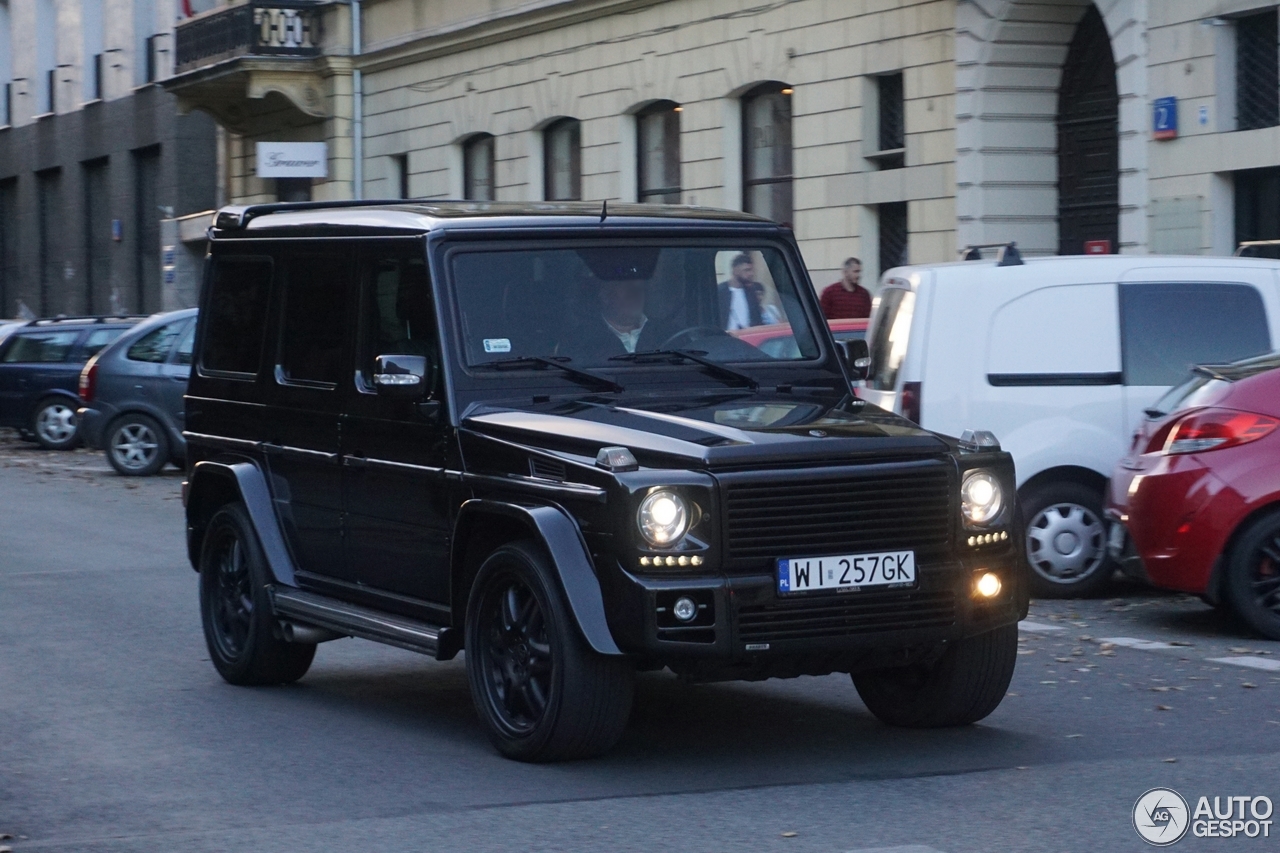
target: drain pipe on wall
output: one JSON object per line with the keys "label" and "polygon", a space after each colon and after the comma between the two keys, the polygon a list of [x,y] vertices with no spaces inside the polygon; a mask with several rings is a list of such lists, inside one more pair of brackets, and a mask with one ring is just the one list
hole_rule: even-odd
{"label": "drain pipe on wall", "polygon": [[[363,198],[363,90],[362,71],[358,68],[353,68],[352,77],[353,94],[352,115],[353,198],[359,200]],[[361,52],[361,0],[350,0],[351,14],[352,63],[357,62]]]}

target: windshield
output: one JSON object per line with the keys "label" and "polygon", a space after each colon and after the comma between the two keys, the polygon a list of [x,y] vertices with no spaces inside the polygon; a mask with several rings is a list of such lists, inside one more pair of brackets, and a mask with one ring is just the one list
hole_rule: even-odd
{"label": "windshield", "polygon": [[719,362],[786,362],[817,358],[818,348],[781,250],[767,246],[733,245],[661,245],[621,242],[610,245],[502,250],[460,251],[452,255],[451,269],[466,362],[471,367],[498,362],[519,367],[518,359],[550,358],[579,367],[625,368],[655,361],[639,354],[682,351]]}
{"label": "windshield", "polygon": [[910,288],[893,287],[883,290],[869,333],[871,366],[870,386],[875,390],[891,391],[895,389],[898,373],[906,354],[914,311],[915,293]]}

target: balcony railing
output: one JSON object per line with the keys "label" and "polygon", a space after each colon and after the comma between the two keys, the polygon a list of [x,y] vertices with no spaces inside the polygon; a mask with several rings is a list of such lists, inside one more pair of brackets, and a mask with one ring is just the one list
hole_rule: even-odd
{"label": "balcony railing", "polygon": [[239,56],[274,56],[307,57],[319,55],[321,51],[321,3],[304,0],[276,0],[228,7],[178,24],[175,35],[175,73],[179,74]]}

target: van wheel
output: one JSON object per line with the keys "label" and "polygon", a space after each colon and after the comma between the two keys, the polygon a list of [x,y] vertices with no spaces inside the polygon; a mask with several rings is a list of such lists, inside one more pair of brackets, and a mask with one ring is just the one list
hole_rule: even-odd
{"label": "van wheel", "polygon": [[1274,513],[1255,520],[1241,533],[1229,556],[1224,579],[1225,597],[1237,615],[1253,629],[1273,640],[1280,640],[1280,513]]}
{"label": "van wheel", "polygon": [[306,673],[315,655],[316,644],[288,643],[275,636],[275,627],[267,590],[266,562],[246,511],[240,504],[229,504],[216,512],[205,531],[200,560],[200,601],[203,627],[211,662],[225,681],[237,685],[267,685],[293,683]]}
{"label": "van wheel", "polygon": [[1108,584],[1116,568],[1106,550],[1106,529],[1103,522],[1101,494],[1085,485],[1069,482],[1056,482],[1033,488],[1020,499],[1025,527],[1026,556],[1031,569],[1030,584],[1033,596],[1052,598],[1084,597],[1097,593]]}
{"label": "van wheel", "polygon": [[1018,629],[1015,623],[951,643],[935,663],[853,675],[854,685],[867,708],[880,720],[889,725],[912,728],[938,728],[973,724],[992,713],[1006,694],[1016,664]]}
{"label": "van wheel", "polygon": [[31,431],[37,443],[46,449],[55,450],[71,449],[77,442],[78,436],[75,409],[67,400],[59,397],[48,397],[38,403],[32,416]]}
{"label": "van wheel", "polygon": [[126,414],[115,421],[107,432],[106,453],[109,462],[118,473],[127,476],[150,476],[158,472],[169,459],[168,441],[161,425],[149,416],[141,414]]}
{"label": "van wheel", "polygon": [[534,543],[525,541],[502,546],[484,561],[472,586],[467,608],[466,663],[474,702],[496,748],[506,757],[526,762],[543,762],[591,757],[610,750],[623,733],[631,710],[634,686],[634,667],[624,658],[599,655],[587,645],[567,607],[548,559]]}

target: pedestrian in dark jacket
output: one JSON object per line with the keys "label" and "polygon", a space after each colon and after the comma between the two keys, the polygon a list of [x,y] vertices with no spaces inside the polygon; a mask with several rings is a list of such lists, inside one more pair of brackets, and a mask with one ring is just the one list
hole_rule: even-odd
{"label": "pedestrian in dark jacket", "polygon": [[719,283],[718,288],[720,314],[723,326],[727,331],[783,322],[777,308],[764,302],[766,291],[764,285],[755,280],[754,262],[748,253],[741,253],[734,258],[731,267],[731,277],[728,281]]}

